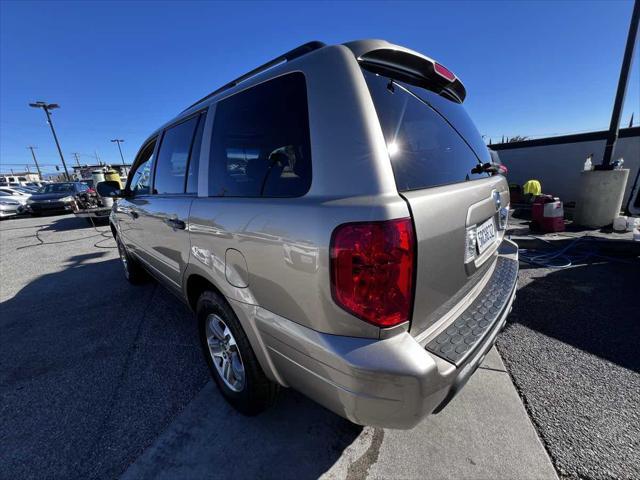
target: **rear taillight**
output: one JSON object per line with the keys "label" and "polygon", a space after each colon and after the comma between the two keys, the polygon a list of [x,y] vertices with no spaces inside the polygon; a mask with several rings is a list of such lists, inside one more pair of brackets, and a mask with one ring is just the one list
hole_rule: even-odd
{"label": "rear taillight", "polygon": [[415,246],[414,233],[411,219],[403,218],[394,220],[373,222],[352,223],[339,226],[333,232],[330,249],[331,259],[331,285],[333,298],[339,306],[363,320],[381,327],[390,327],[409,320],[412,306],[415,259]]}

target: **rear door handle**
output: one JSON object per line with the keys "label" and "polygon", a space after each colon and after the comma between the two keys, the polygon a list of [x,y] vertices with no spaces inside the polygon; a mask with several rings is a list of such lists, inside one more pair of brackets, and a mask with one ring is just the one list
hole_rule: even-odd
{"label": "rear door handle", "polygon": [[171,218],[165,220],[166,224],[175,229],[185,230],[186,228],[186,224],[184,221],[177,219]]}

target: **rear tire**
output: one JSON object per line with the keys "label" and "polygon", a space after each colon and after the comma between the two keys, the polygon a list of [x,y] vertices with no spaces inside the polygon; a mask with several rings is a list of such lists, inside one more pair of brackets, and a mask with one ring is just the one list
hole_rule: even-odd
{"label": "rear tire", "polygon": [[115,237],[122,267],[123,266],[125,277],[130,283],[135,285],[143,283],[148,280],[148,276],[146,272],[139,262],[128,253],[125,246],[118,236]]}
{"label": "rear tire", "polygon": [[238,411],[249,416],[257,415],[273,404],[278,393],[278,385],[266,377],[235,314],[222,295],[212,291],[205,291],[198,299],[196,307],[202,350],[212,376],[225,399]]}

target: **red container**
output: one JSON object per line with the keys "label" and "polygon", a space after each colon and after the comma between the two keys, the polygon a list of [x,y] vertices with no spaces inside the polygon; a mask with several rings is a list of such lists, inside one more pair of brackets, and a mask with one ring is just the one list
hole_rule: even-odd
{"label": "red container", "polygon": [[532,207],[532,219],[530,229],[545,232],[559,232],[565,230],[563,208],[562,202],[548,195],[539,195],[534,200]]}
{"label": "red container", "polygon": [[561,232],[565,230],[565,225],[563,217],[543,217],[541,224],[541,230],[546,233],[547,232]]}
{"label": "red container", "polygon": [[537,230],[541,230],[542,225],[542,221],[544,214],[544,206],[545,204],[553,201],[553,197],[546,195],[540,195],[536,196],[532,205],[531,218],[532,216],[531,224],[531,228]]}

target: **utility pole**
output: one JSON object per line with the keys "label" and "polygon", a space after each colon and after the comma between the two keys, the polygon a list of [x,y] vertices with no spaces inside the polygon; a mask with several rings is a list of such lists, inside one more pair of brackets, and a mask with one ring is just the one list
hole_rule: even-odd
{"label": "utility pole", "polygon": [[113,143],[117,143],[118,148],[121,158],[123,166],[125,166],[125,162],[123,156],[123,155],[120,144],[125,141],[122,139],[112,139],[111,142]]}
{"label": "utility pole", "polygon": [[629,74],[631,67],[640,18],[640,0],[635,0],[623,59],[613,110],[601,168],[606,170],[611,168],[610,164],[614,151],[618,135],[621,114],[627,87]]}
{"label": "utility pole", "polygon": [[29,147],[25,147],[30,150],[36,167],[40,180],[43,180],[42,174],[37,160],[35,154],[34,149],[38,147],[28,146]]}
{"label": "utility pole", "polygon": [[62,163],[64,168],[67,181],[71,181],[71,178],[69,174],[59,142],[54,128],[51,117],[50,110],[60,108],[58,104],[48,104],[42,101],[37,101],[28,105],[34,108],[39,108],[43,109],[46,115],[48,123],[51,129]]}

